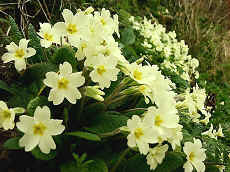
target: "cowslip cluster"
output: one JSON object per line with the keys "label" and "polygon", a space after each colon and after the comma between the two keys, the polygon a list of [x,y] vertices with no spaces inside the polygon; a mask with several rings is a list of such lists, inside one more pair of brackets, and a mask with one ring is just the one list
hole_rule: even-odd
{"label": "cowslip cluster", "polygon": [[[188,53],[189,48],[188,47],[183,40],[179,42],[176,38],[176,33],[174,32],[169,32],[167,33],[165,28],[160,24],[155,23],[153,24],[152,25],[151,20],[147,20],[147,18],[145,18],[140,22],[136,21],[133,16],[129,19],[132,24],[134,29],[138,31],[144,38],[144,42],[143,40],[142,46],[149,51],[155,54],[157,54],[157,56],[163,57],[164,61],[163,60],[162,67],[168,68],[178,74],[184,79],[188,81],[190,81],[192,75],[194,75],[196,79],[197,78],[199,77],[199,72],[195,69],[199,66],[199,62],[196,58],[192,58]],[[149,54],[146,54],[147,58],[151,59],[156,57],[151,57],[153,56]]]}

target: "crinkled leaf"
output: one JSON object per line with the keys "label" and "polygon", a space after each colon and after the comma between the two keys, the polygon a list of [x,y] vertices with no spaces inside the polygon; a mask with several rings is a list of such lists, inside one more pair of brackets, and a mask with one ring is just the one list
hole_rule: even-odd
{"label": "crinkled leaf", "polygon": [[134,43],[136,38],[136,37],[132,28],[130,27],[126,28],[121,32],[121,42],[125,44],[126,45],[130,45]]}
{"label": "crinkled leaf", "polygon": [[11,28],[10,29],[9,35],[12,41],[16,43],[17,45],[22,38],[23,40],[23,36],[21,32],[20,32],[18,27],[14,19],[10,16],[9,15],[9,20]]}
{"label": "crinkled leaf", "polygon": [[38,97],[37,97],[33,99],[28,103],[27,108],[27,113],[32,116],[33,116],[34,112],[38,105],[39,106],[44,106],[48,104],[49,103],[47,99],[48,98],[44,96],[40,96]]}

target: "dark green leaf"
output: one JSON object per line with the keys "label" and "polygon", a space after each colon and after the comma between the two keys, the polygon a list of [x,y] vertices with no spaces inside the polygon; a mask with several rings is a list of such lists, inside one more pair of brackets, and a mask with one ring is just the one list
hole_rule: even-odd
{"label": "dark green leaf", "polygon": [[20,32],[18,27],[14,19],[10,16],[9,15],[9,20],[11,28],[10,29],[9,35],[12,41],[16,43],[17,45],[22,38],[23,40],[23,36],[21,32]]}
{"label": "dark green leaf", "polygon": [[19,146],[19,141],[20,137],[13,137],[15,138],[11,138],[6,141],[3,146],[4,148],[10,150],[15,150],[22,149],[24,148]]}
{"label": "dark green leaf", "polygon": [[45,79],[45,74],[48,72],[53,71],[57,71],[57,66],[53,64],[49,63],[36,63],[38,64],[33,64],[31,67],[27,68],[23,76],[23,79],[26,81],[31,83],[33,81],[41,80]]}
{"label": "dark green leaf", "polygon": [[106,113],[98,114],[93,118],[92,117],[91,123],[87,129],[89,131],[94,132],[98,134],[100,134],[114,131],[116,129],[126,125],[128,119],[129,118],[125,116],[121,116],[119,113],[115,112],[104,112]]}
{"label": "dark green leaf", "polygon": [[99,136],[98,135],[86,132],[78,131],[74,131],[76,132],[70,132],[65,134],[68,135],[79,137],[87,140],[96,141],[100,141],[101,140]]}
{"label": "dark green leaf", "polygon": [[4,90],[12,94],[16,94],[15,90],[11,89],[4,81],[0,80],[0,89]]}
{"label": "dark green leaf", "polygon": [[52,151],[48,154],[46,154],[42,153],[38,147],[37,147],[33,149],[31,153],[32,153],[32,154],[36,159],[43,160],[50,160],[55,158],[56,156],[56,151],[54,150],[50,150]]}
{"label": "dark green leaf", "polygon": [[95,159],[94,161],[88,164],[88,172],[108,172],[108,168],[106,164],[103,160],[99,159]]}
{"label": "dark green leaf", "polygon": [[36,54],[32,57],[28,58],[28,62],[33,64],[33,63],[45,61],[45,57],[43,55],[42,46],[41,48],[40,40],[32,24],[30,24],[28,30],[28,35],[30,40],[29,45],[29,46],[33,47],[36,51]]}
{"label": "dark green leaf", "polygon": [[136,37],[132,28],[130,26],[129,28],[125,28],[121,33],[121,42],[125,44],[126,45],[130,45],[134,43],[136,38]]}
{"label": "dark green leaf", "polygon": [[37,97],[33,99],[28,103],[27,108],[27,113],[32,116],[33,116],[34,112],[38,105],[39,106],[43,106],[48,104],[49,103],[47,99],[48,98],[44,96],[40,96],[38,97]]}
{"label": "dark green leaf", "polygon": [[74,69],[76,68],[77,64],[77,59],[76,59],[74,50],[71,47],[66,46],[56,49],[55,53],[54,54],[51,58],[51,61],[55,64],[61,64],[67,61],[68,62],[71,64]]}

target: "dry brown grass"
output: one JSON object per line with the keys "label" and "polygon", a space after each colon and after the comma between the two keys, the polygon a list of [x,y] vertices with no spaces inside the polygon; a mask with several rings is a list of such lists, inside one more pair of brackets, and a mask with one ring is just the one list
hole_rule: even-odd
{"label": "dry brown grass", "polygon": [[230,10],[228,1],[224,0],[176,0],[178,1],[171,0],[170,5],[170,9],[173,9],[175,22],[172,29],[174,29],[178,32],[179,39],[183,39],[189,45],[191,54],[196,57],[200,60],[200,70],[203,72],[207,72],[215,74],[218,70],[222,71],[226,80],[230,80],[230,46],[229,42],[230,38]]}

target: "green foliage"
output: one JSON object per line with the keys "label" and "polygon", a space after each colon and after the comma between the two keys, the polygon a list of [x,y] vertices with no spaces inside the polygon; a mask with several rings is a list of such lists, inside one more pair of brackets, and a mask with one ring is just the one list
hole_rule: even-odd
{"label": "green foliage", "polygon": [[135,36],[134,31],[130,26],[129,28],[125,28],[121,33],[121,42],[126,45],[130,45],[134,43],[135,41]]}
{"label": "green foliage", "polygon": [[53,71],[57,71],[57,66],[51,63],[36,63],[38,64],[34,64],[27,68],[22,78],[24,80],[27,82],[31,82],[30,83],[34,81],[41,80],[45,79],[45,74],[48,72]]}
{"label": "green foliage", "polygon": [[119,113],[115,112],[106,112],[104,113],[95,115],[97,116],[92,117],[92,120],[90,122],[89,127],[86,128],[87,130],[95,133],[100,134],[111,132],[118,128],[123,126],[126,125],[128,118],[125,116],[121,116]]}
{"label": "green foliage", "polygon": [[56,49],[56,50],[50,60],[55,64],[61,64],[65,62],[65,61],[70,63],[72,65],[73,69],[76,69],[77,65],[77,62],[74,51],[71,47],[67,46],[63,46],[63,47]]}
{"label": "green foliage", "polygon": [[65,134],[67,135],[74,136],[88,140],[93,141],[101,141],[100,137],[95,134],[90,133],[86,132],[78,131],[74,131],[76,132],[70,132]]}
{"label": "green foliage", "polygon": [[43,106],[48,104],[49,103],[47,99],[48,98],[44,96],[40,96],[38,97],[37,97],[31,100],[30,101],[27,106],[27,113],[31,116],[35,115],[34,114],[35,109],[39,106]]}
{"label": "green foliage", "polygon": [[22,149],[24,148],[19,146],[19,141],[20,137],[15,137],[13,138],[8,139],[4,144],[3,147],[8,150],[17,150]]}
{"label": "green foliage", "polygon": [[33,25],[31,24],[30,23],[28,30],[28,36],[30,40],[29,45],[29,46],[33,47],[36,51],[36,54],[32,57],[28,59],[28,62],[31,64],[39,62],[44,62],[46,59],[44,55],[44,53],[41,46],[39,37],[38,36]]}
{"label": "green foliage", "polygon": [[15,90],[9,87],[4,81],[0,80],[0,89],[1,89],[10,93],[14,95],[15,94],[16,94]]}
{"label": "green foliage", "polygon": [[20,32],[18,27],[14,19],[10,16],[9,17],[9,22],[11,27],[10,30],[9,34],[11,39],[11,41],[15,42],[17,45],[19,42],[23,37],[22,33]]}
{"label": "green foliage", "polygon": [[45,161],[51,160],[55,158],[57,153],[56,154],[56,150],[50,150],[52,151],[48,154],[46,154],[42,153],[38,147],[35,148],[31,151],[33,152],[31,152],[34,157],[39,160],[47,160]]}

